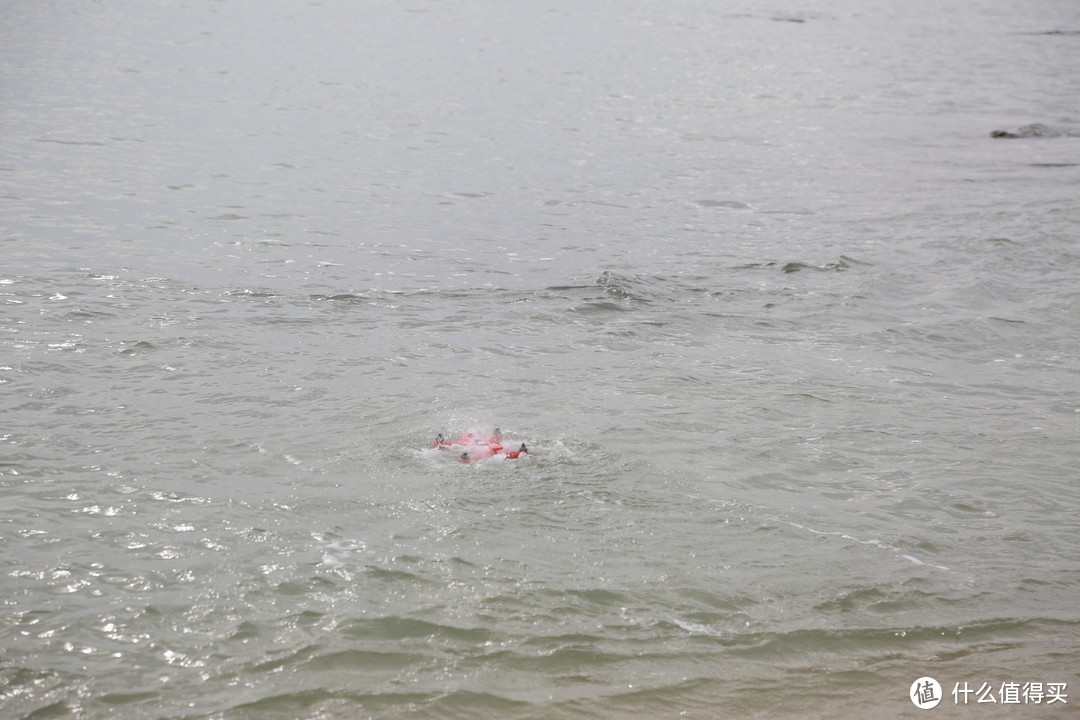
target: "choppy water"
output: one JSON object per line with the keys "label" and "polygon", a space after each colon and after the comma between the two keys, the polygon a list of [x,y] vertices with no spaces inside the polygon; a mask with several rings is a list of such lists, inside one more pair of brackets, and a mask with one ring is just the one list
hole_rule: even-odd
{"label": "choppy water", "polygon": [[[1077,431],[1080,427],[1080,136],[1080,7],[1072,2],[775,2],[252,2],[17,2],[0,8],[0,224],[0,588],[0,713],[10,718],[343,718],[916,717],[908,686],[929,674],[945,688],[937,717],[1067,717],[1080,701],[1080,571]],[[1068,703],[958,707],[949,691],[958,683],[1069,683]],[[533,454],[464,465],[430,447],[434,435],[499,427]],[[989,132],[1038,122],[1064,129],[1061,137],[990,140]]]}

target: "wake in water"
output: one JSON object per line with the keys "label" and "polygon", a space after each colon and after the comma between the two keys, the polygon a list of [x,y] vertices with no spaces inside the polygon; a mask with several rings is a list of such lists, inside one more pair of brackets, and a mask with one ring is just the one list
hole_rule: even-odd
{"label": "wake in water", "polygon": [[928,562],[920,559],[911,554],[906,553],[877,539],[864,540],[844,532],[838,531],[822,531],[797,523],[785,520],[777,519],[777,522],[817,535],[841,537],[846,540],[850,540],[865,545],[871,545],[884,549],[894,551],[902,558],[915,565],[925,566],[948,572],[955,572],[952,568]]}

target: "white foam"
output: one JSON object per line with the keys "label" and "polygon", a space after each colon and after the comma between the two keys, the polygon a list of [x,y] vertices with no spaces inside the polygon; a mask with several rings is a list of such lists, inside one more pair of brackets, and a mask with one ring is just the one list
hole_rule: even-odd
{"label": "white foam", "polygon": [[671,622],[686,631],[694,635],[703,635],[715,637],[722,637],[722,632],[703,624],[683,620],[673,617]]}
{"label": "white foam", "polygon": [[313,538],[321,545],[322,553],[321,564],[331,569],[340,569],[349,564],[353,555],[366,551],[366,544],[361,540],[345,538],[340,538],[329,540],[319,534],[313,534]]}

